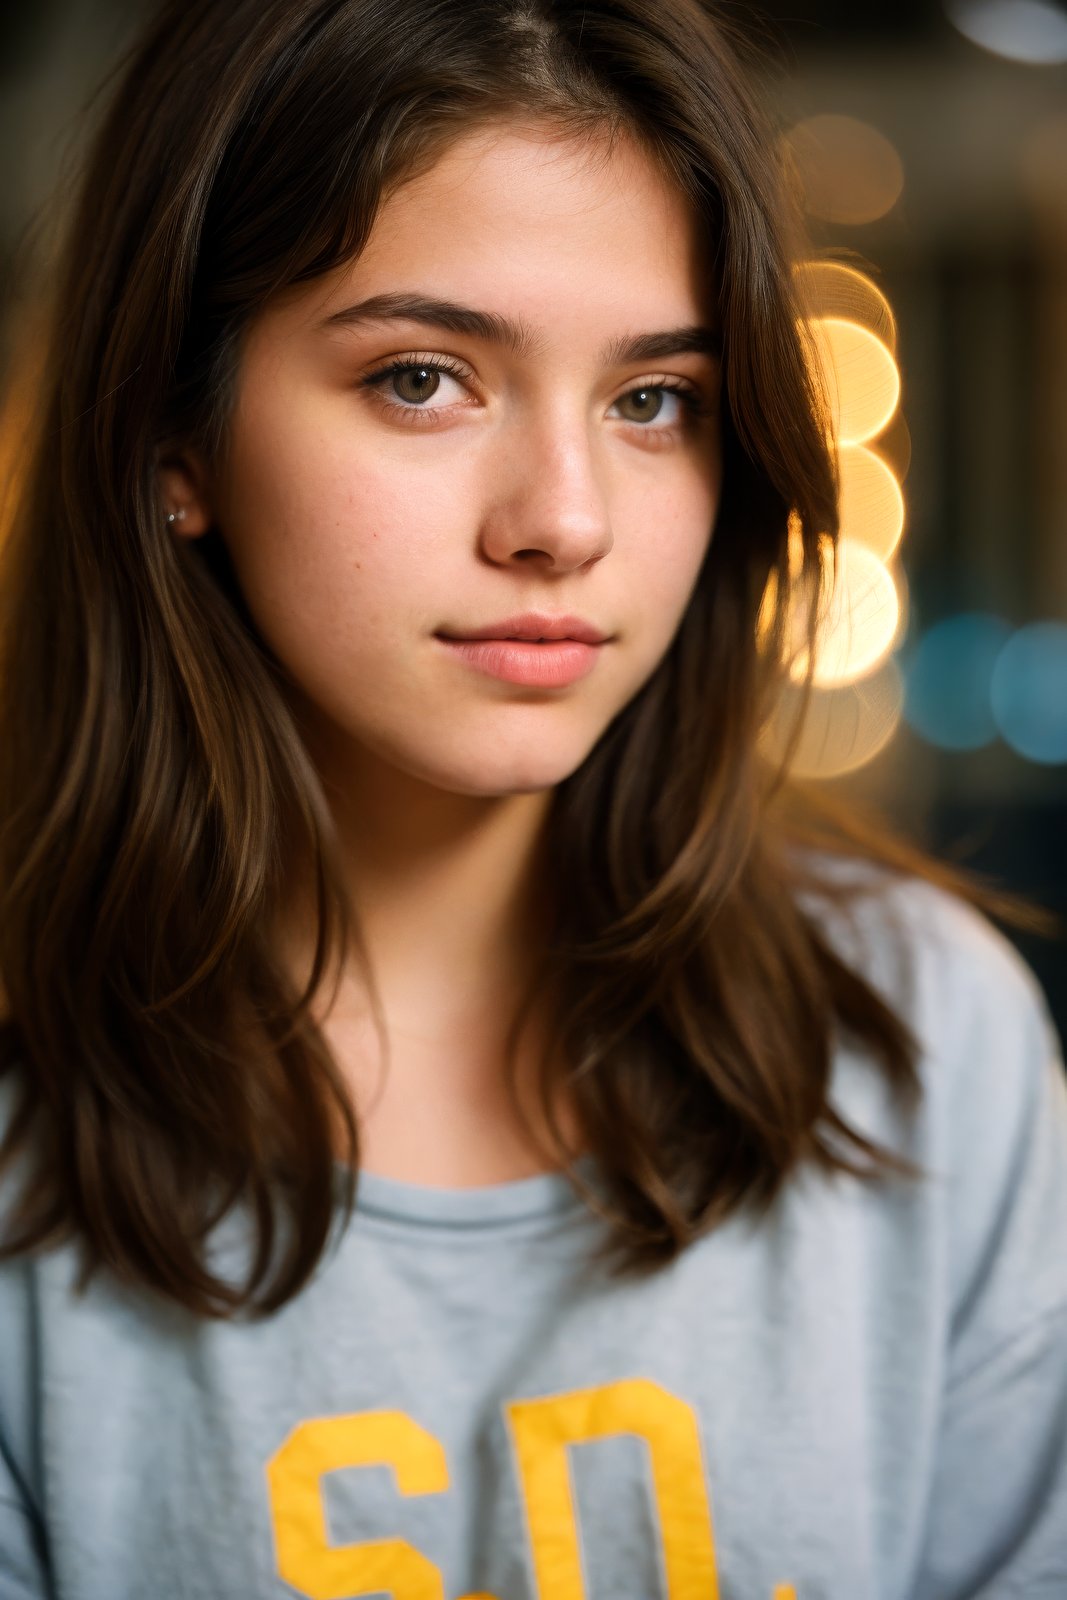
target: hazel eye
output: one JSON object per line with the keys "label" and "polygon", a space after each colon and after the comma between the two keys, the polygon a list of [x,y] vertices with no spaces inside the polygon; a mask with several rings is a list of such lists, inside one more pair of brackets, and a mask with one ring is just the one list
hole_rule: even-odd
{"label": "hazel eye", "polygon": [[632,390],[620,398],[617,404],[626,420],[633,422],[642,423],[654,420],[662,409],[665,391],[661,387],[649,386]]}
{"label": "hazel eye", "polygon": [[[470,372],[448,360],[413,353],[410,357],[397,358],[361,379],[361,386],[375,395],[378,404],[390,420],[430,421],[440,413],[453,408],[456,401],[470,403]],[[453,385],[454,397],[448,395],[448,384]],[[437,395],[440,402],[436,405],[428,404]]]}
{"label": "hazel eye", "polygon": [[441,374],[439,369],[426,365],[411,365],[394,372],[391,376],[392,387],[398,398],[408,402],[417,404],[431,398],[440,387]]}
{"label": "hazel eye", "polygon": [[[674,381],[661,380],[655,383],[643,383],[622,395],[614,403],[613,410],[629,423],[642,425],[651,433],[670,434],[673,429],[709,414],[705,401],[700,392]],[[647,426],[654,422],[659,424],[655,429]]]}

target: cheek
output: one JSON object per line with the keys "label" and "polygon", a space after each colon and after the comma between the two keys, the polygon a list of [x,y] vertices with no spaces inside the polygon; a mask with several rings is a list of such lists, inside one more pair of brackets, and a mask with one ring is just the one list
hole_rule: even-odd
{"label": "cheek", "polygon": [[665,492],[661,485],[643,495],[632,495],[616,550],[625,557],[627,587],[641,596],[640,611],[646,622],[646,630],[661,646],[669,639],[681,617],[695,585],[712,536],[719,498],[717,474],[711,482],[707,470],[690,473]]}
{"label": "cheek", "polygon": [[356,450],[351,439],[309,427],[296,429],[284,418],[277,427],[250,428],[235,442],[220,521],[246,600],[265,634],[297,625],[339,629],[350,640],[385,626],[390,610],[420,610],[419,595],[440,597],[440,566],[454,557],[458,534],[470,523],[471,487],[462,471],[434,469],[378,451]]}

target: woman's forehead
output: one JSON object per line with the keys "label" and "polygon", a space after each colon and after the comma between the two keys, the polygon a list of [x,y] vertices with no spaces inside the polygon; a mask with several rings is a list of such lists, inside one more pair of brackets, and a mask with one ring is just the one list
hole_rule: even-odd
{"label": "woman's forehead", "polygon": [[353,304],[401,295],[476,308],[506,325],[505,337],[531,355],[553,326],[580,318],[593,324],[616,315],[656,328],[714,322],[710,261],[693,207],[635,140],[623,135],[596,143],[587,136],[565,139],[557,127],[506,124],[474,130],[452,142],[433,164],[386,196],[360,254],[299,295],[307,319],[340,321]]}
{"label": "woman's forehead", "polygon": [[431,207],[440,214],[459,206],[469,225],[473,206],[479,219],[489,219],[495,211],[505,212],[510,220],[524,210],[530,227],[540,224],[601,226],[611,223],[620,207],[647,215],[653,213],[677,228],[696,225],[688,200],[639,141],[626,130],[595,126],[577,132],[552,121],[507,120],[472,127],[445,144],[434,160],[386,194],[374,227],[384,232],[415,211]]}

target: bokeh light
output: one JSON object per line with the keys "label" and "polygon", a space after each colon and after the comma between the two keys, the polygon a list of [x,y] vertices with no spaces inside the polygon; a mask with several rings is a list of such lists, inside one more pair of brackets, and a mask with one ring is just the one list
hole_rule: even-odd
{"label": "bokeh light", "polygon": [[907,477],[911,464],[912,450],[911,435],[902,411],[898,409],[885,430],[878,437],[874,451],[888,466],[899,484],[903,484]]}
{"label": "bokeh light", "polygon": [[[834,561],[830,550],[823,562],[813,682],[821,688],[849,683],[871,672],[892,647],[901,623],[901,599],[892,575],[876,553],[848,538],[840,539]],[[807,675],[809,658],[806,640],[807,596],[802,592],[797,595],[789,629],[788,653],[790,676],[799,684]]]}
{"label": "bokeh light", "polygon": [[[887,299],[865,273],[838,261],[806,261],[797,266],[797,290],[809,355],[828,409],[828,431],[836,449],[839,487],[839,536],[836,549],[828,536],[820,536],[818,568],[799,584],[803,552],[800,521],[794,512],[789,524],[788,563],[792,589],[781,640],[786,676],[779,704],[763,733],[764,753],[781,766],[793,732],[801,741],[789,765],[798,776],[833,778],[865,764],[889,741],[901,720],[904,695],[903,677],[891,654],[905,627],[907,584],[886,565],[900,542],[906,516],[900,482],[910,458],[910,436],[898,412],[900,379],[895,357],[897,326]],[[762,647],[770,648],[769,624],[777,602],[777,582],[772,574],[761,607],[758,630]],[[804,688],[810,665],[808,633],[814,582],[817,620],[809,699]],[[888,452],[867,448],[893,422]]]}
{"label": "bokeh light", "polygon": [[808,117],[791,128],[788,140],[808,213],[828,222],[851,225],[870,223],[885,215],[895,205],[903,189],[904,175],[901,160],[890,140],[870,124],[848,116],[825,114]]}
{"label": "bokeh light", "polygon": [[1056,5],[1044,0],[946,0],[946,12],[957,29],[973,43],[996,55],[1025,64],[1048,65],[1067,61],[1067,15]]}
{"label": "bokeh light", "polygon": [[[900,599],[891,573],[875,553],[852,540],[842,538],[838,544],[835,581],[830,599],[818,630],[813,681],[820,686],[846,684],[870,672],[892,647],[899,627],[901,615]],[[801,675],[806,666],[802,655],[797,667]]]}
{"label": "bokeh light", "polygon": [[904,501],[898,482],[886,462],[867,448],[860,446],[846,446],[839,453],[841,535],[865,546],[884,561],[890,557],[900,541],[904,524]]}
{"label": "bokeh light", "polygon": [[812,259],[802,262],[796,270],[797,291],[807,318],[833,317],[866,326],[895,354],[897,344],[897,331],[895,318],[887,298],[868,275],[856,268],[837,261]]}
{"label": "bokeh light", "polygon": [[871,675],[852,684],[830,688],[813,688],[805,708],[801,689],[790,685],[761,733],[761,753],[778,768],[785,761],[790,737],[803,710],[796,749],[789,761],[789,773],[804,779],[828,779],[840,777],[867,764],[889,743],[901,721],[904,696],[903,676],[895,659],[889,658]]}
{"label": "bokeh light", "polygon": [[885,428],[896,410],[900,395],[900,377],[892,352],[874,333],[858,324],[838,318],[815,318],[807,324],[812,342],[812,354],[824,383],[825,391],[830,408],[834,435],[839,445],[862,444],[873,438]]}
{"label": "bokeh light", "polygon": [[1005,642],[993,666],[990,685],[991,716],[1004,740],[1021,755],[1035,763],[1052,764],[1067,763],[1067,625],[1049,620],[1022,627]]}
{"label": "bokeh light", "polygon": [[950,617],[933,625],[918,642],[907,665],[905,711],[906,722],[926,741],[948,751],[976,750],[992,742],[998,736],[990,699],[994,668],[1011,632],[1008,622],[994,615],[975,612]]}

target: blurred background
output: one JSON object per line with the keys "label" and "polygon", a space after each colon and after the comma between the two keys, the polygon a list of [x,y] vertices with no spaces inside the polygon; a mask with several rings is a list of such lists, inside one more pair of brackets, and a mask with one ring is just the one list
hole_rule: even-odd
{"label": "blurred background", "polygon": [[[813,264],[802,271],[815,351],[823,363],[837,422],[845,536],[836,597],[828,610],[818,685],[796,759],[809,780],[862,798],[923,845],[1067,917],[1067,5],[1056,0],[766,0],[727,8],[765,47],[768,90],[779,112],[813,240]],[[76,162],[81,114],[147,8],[146,0],[37,0],[0,11],[0,355],[5,375],[30,298],[41,207]],[[1067,941],[1012,934],[1044,985],[1062,1036],[1067,1034]]]}

